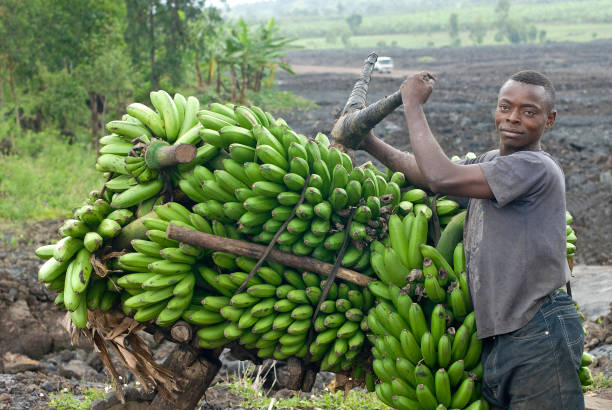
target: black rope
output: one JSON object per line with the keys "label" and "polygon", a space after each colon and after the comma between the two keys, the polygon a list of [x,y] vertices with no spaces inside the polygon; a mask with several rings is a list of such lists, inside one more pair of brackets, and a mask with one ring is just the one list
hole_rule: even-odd
{"label": "black rope", "polygon": [[[329,275],[319,300],[312,317],[307,340],[307,346],[311,345],[314,334],[313,330],[314,328],[314,324],[320,310],[321,305],[326,299],[333,283],[349,243],[350,237],[350,227],[355,213],[356,207],[353,207],[345,226],[345,235],[344,240],[333,267]],[[311,355],[309,349],[304,360],[309,363]]]}
{"label": "black rope", "polygon": [[234,294],[239,294],[243,290],[246,285],[253,277],[265,261],[271,251],[276,243],[279,237],[284,231],[290,222],[295,216],[297,208],[303,203],[305,196],[306,190],[309,188],[310,174],[308,174],[300,197],[298,201],[295,205],[289,217],[283,224],[276,233],[268,245],[264,252],[243,282]]}
{"label": "black rope", "polygon": [[433,230],[433,240],[434,246],[437,246],[439,240],[441,235],[440,225],[439,218],[437,214],[437,205],[436,205],[439,194],[435,194],[432,199],[432,203],[428,205],[432,211],[432,216],[430,222],[432,226]]}

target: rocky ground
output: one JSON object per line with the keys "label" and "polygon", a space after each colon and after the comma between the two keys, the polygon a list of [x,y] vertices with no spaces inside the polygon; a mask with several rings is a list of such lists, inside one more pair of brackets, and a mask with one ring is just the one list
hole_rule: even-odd
{"label": "rocky ground", "polygon": [[[391,55],[400,70],[430,70],[436,74],[439,83],[425,108],[433,131],[449,155],[462,154],[468,151],[480,152],[494,147],[496,142],[492,126],[492,115],[499,85],[507,76],[520,69],[535,68],[549,74],[557,88],[558,121],[554,129],[544,137],[544,148],[558,158],[566,174],[568,208],[574,215],[578,241],[577,263],[593,265],[610,265],[612,261],[611,221],[612,185],[612,109],[610,89],[612,85],[612,41],[600,41],[587,44],[559,44],[528,46],[417,50],[385,49],[379,55]],[[35,280],[40,262],[33,254],[34,248],[55,239],[60,221],[48,220],[29,225],[1,229],[3,240],[0,246],[0,317],[4,318],[0,338],[0,409],[47,409],[50,396],[66,388],[77,394],[90,385],[103,390],[109,381],[96,354],[86,345],[71,347],[67,332],[61,326],[63,314],[53,303],[54,296]],[[345,51],[292,52],[288,58],[289,63],[323,67],[327,69],[294,77],[279,75],[280,87],[310,99],[319,105],[314,110],[280,113],[294,129],[311,136],[320,131],[328,134],[347,98],[356,78],[354,72],[345,68],[359,68],[370,50],[354,50]],[[592,369],[612,376],[612,315],[608,309],[612,280],[611,267],[577,265],[574,283],[575,296],[589,318],[587,347],[597,358]],[[387,141],[405,150],[410,150],[401,110],[397,110],[376,128],[376,133]],[[224,386],[210,388],[202,408],[219,409],[238,405],[237,399]],[[399,77],[374,75],[370,87],[369,102],[395,92],[401,81]],[[162,360],[172,347],[167,343],[157,345],[149,338],[157,358]],[[237,369],[238,364],[228,358],[220,377]],[[329,383],[329,374],[322,374],[317,384],[319,390]],[[361,161],[372,159],[360,151],[356,157]],[[124,381],[131,382],[131,377],[124,372]],[[611,399],[609,390],[600,394]]]}

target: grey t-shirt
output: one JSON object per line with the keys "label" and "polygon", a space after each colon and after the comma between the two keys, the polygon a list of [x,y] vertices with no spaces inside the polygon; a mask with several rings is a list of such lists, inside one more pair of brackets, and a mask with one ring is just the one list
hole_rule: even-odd
{"label": "grey t-shirt", "polygon": [[479,164],[496,199],[470,199],[464,235],[468,281],[475,313],[478,336],[484,338],[510,332],[522,327],[533,317],[544,301],[544,297],[562,286],[569,280],[570,272],[566,259],[565,186],[563,173],[560,167],[547,152],[539,151],[522,151],[501,157],[498,150],[492,150],[472,160],[461,161],[462,164]]}

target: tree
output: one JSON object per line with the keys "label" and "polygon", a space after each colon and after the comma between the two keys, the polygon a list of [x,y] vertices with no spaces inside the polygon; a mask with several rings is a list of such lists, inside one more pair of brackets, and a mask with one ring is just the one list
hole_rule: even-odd
{"label": "tree", "polygon": [[73,74],[66,67],[54,72],[50,72],[43,66],[40,73],[41,77],[45,84],[45,89],[38,95],[39,105],[43,118],[57,125],[61,134],[69,137],[68,140],[72,143],[75,139],[75,129],[86,126],[87,108],[85,102],[88,96],[86,88],[83,86],[81,81],[75,81]]}
{"label": "tree", "polygon": [[346,21],[353,35],[357,34],[357,31],[362,22],[362,16],[359,14],[351,14],[350,16],[346,18]]}
{"label": "tree", "polygon": [[531,24],[528,29],[527,32],[527,37],[528,41],[533,42],[537,39],[538,33],[537,27],[533,24]]}
{"label": "tree", "polygon": [[216,50],[220,45],[219,36],[224,22],[218,9],[213,7],[208,7],[202,11],[198,18],[188,23],[187,28],[188,32],[189,48],[193,54],[194,68],[196,73],[197,83],[197,88],[202,90],[204,86],[200,62],[203,58],[209,62],[208,68],[207,84],[210,85],[216,63]]}
{"label": "tree", "polygon": [[40,48],[40,42],[36,40],[35,31],[31,28],[37,26],[37,19],[36,12],[41,6],[40,2],[35,0],[28,3],[18,0],[4,0],[0,5],[0,71],[8,80],[16,125],[20,127],[21,123],[19,91],[20,85],[35,74],[36,70],[35,62]]}
{"label": "tree", "polygon": [[496,42],[500,42],[506,39],[512,44],[516,44],[529,41],[528,40],[534,41],[537,35],[537,29],[534,24],[528,27],[526,23],[510,17],[510,2],[507,0],[499,0],[496,6],[495,10],[498,15],[497,24],[496,22],[497,30],[495,37]]}
{"label": "tree", "polygon": [[[232,97],[235,98],[236,90],[240,92],[239,99],[242,103],[246,101],[246,92],[247,88],[259,90],[266,70],[272,74],[277,67],[293,74],[288,64],[282,61],[284,50],[296,47],[291,44],[296,38],[288,38],[278,35],[279,28],[275,24],[274,19],[270,18],[267,24],[262,24],[254,30],[242,19],[231,28],[231,34],[226,40],[226,57],[230,70],[232,85]],[[240,77],[237,76],[240,71]]]}
{"label": "tree", "polygon": [[124,108],[127,97],[132,94],[133,84],[137,75],[133,70],[124,46],[108,47],[101,50],[100,54],[88,64],[81,64],[75,71],[75,78],[79,80],[87,94],[88,105],[90,113],[90,119],[89,124],[91,129],[92,145],[97,151],[100,134],[106,123],[106,115],[112,102],[115,109],[114,112],[118,115]]}
{"label": "tree", "polygon": [[508,16],[510,8],[511,5],[509,0],[498,0],[498,1],[495,8],[495,13],[500,15],[499,16],[498,20],[502,18],[504,18]]}
{"label": "tree", "polygon": [[471,40],[472,40],[474,44],[481,44],[488,30],[487,26],[484,22],[480,16],[469,26],[469,36]]}
{"label": "tree", "polygon": [[173,86],[181,84],[184,78],[186,56],[192,42],[188,37],[189,33],[188,26],[191,21],[197,20],[203,9],[204,0],[125,0],[127,11],[127,19],[129,23],[124,36],[129,48],[133,63],[141,70],[147,72],[147,76],[150,80],[150,88],[160,89],[160,82],[163,77],[167,77]]}
{"label": "tree", "polygon": [[540,30],[538,34],[538,39],[540,43],[544,43],[545,42],[547,33],[546,30]]}
{"label": "tree", "polygon": [[453,41],[453,45],[457,46],[460,45],[459,31],[458,14],[456,13],[451,13],[449,20],[449,34],[451,38]]}

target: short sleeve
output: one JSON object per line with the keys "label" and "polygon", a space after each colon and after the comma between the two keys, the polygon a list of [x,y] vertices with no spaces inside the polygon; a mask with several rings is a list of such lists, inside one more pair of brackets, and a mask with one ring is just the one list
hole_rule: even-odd
{"label": "short sleeve", "polygon": [[542,159],[534,152],[518,152],[510,155],[497,157],[490,161],[479,164],[495,198],[498,207],[502,207],[520,198],[531,194],[537,191],[546,181],[549,176],[548,168]]}
{"label": "short sleeve", "polygon": [[[473,158],[466,158],[454,161],[455,164],[460,165],[467,165],[478,164],[488,160],[493,157],[497,156],[497,150],[492,150]],[[459,203],[460,207],[465,208],[469,207],[469,199],[471,198],[466,197],[446,196],[450,199],[454,201]]]}

